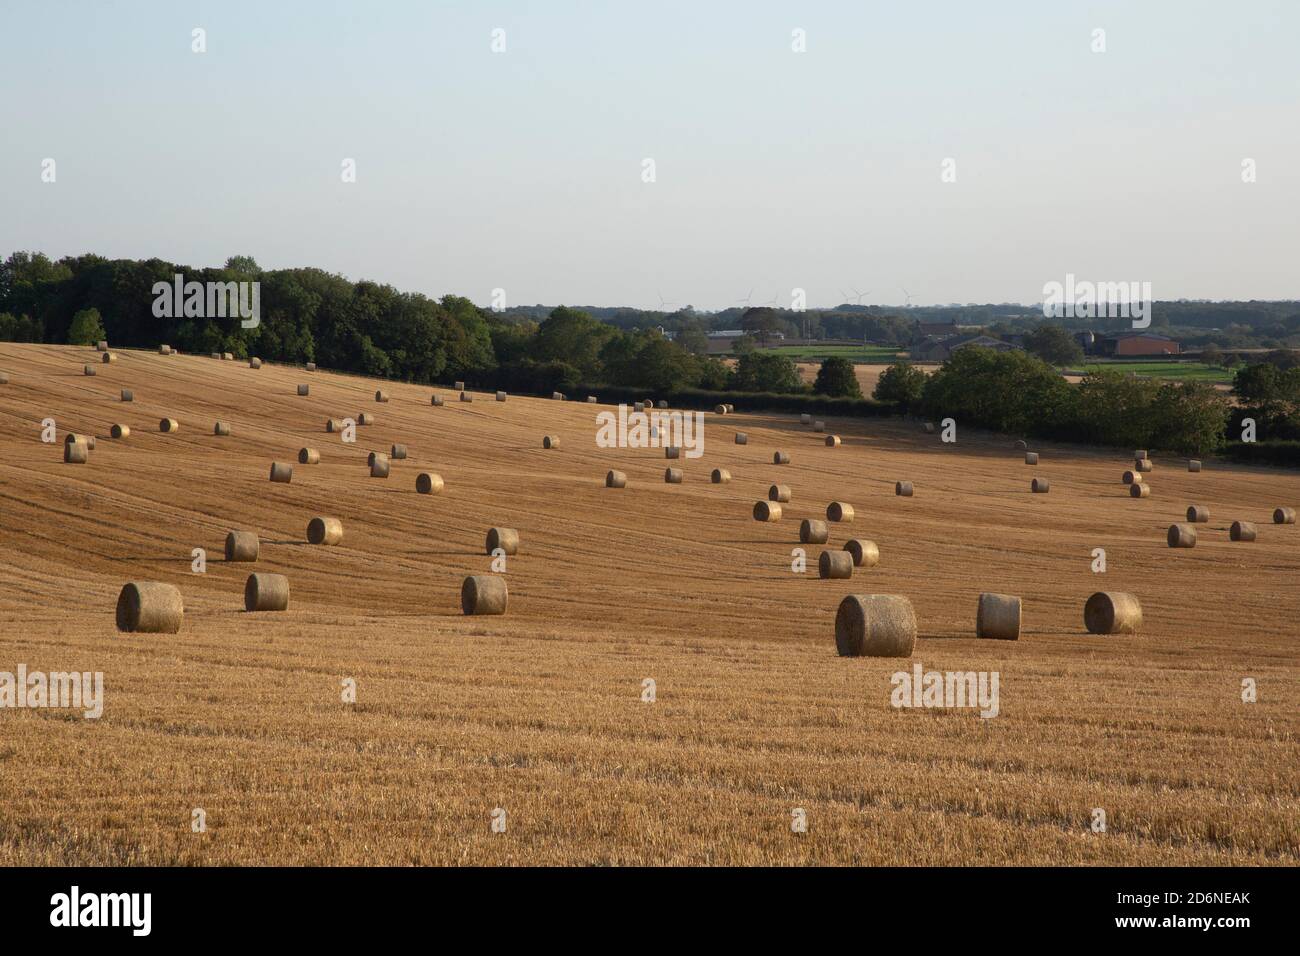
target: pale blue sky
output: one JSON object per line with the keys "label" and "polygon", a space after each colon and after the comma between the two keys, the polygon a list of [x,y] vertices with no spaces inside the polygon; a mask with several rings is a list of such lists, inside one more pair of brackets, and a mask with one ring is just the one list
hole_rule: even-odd
{"label": "pale blue sky", "polygon": [[[486,306],[493,288],[505,288],[508,304],[682,305],[717,309],[744,299],[788,305],[791,288],[806,288],[810,307],[835,304],[854,286],[868,303],[915,303],[1039,301],[1044,283],[1065,278],[1150,281],[1156,298],[1283,298],[1300,296],[1300,3],[1288,2],[812,2],[214,2],[0,0],[0,255],[21,248],[219,265],[231,253],[253,254],[265,268],[311,265],[434,295],[460,293]],[[192,28],[207,29],[207,53],[191,53]],[[343,158],[356,158],[357,183],[339,181]],[[41,161],[57,160],[57,183],[41,183]],[[1244,157],[1257,161],[1258,182],[1240,181]],[[490,52],[492,29],[506,30],[506,53]],[[944,158],[956,160],[957,182],[940,182]],[[806,30],[807,53],[791,52],[793,29]],[[1093,28],[1106,30],[1106,53],[1091,52]],[[655,159],[657,182],[641,182],[644,157]]]}

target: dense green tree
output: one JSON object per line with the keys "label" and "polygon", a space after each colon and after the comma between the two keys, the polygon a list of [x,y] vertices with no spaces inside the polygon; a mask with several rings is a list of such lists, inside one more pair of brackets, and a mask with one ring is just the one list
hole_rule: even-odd
{"label": "dense green tree", "polygon": [[855,365],[843,357],[832,356],[825,359],[820,366],[813,387],[814,392],[836,397],[862,398],[861,388],[857,379]]}
{"label": "dense green tree", "polygon": [[873,396],[877,401],[897,403],[906,410],[919,406],[927,377],[925,373],[907,361],[893,363],[882,372],[873,391]]}
{"label": "dense green tree", "polygon": [[1074,389],[1054,370],[1040,359],[1021,351],[998,351],[972,346],[959,349],[927,380],[923,393],[923,407],[935,417],[952,417],[965,424],[1013,434],[1049,435],[1061,430],[1063,422],[1073,417]]}
{"label": "dense green tree", "polygon": [[93,345],[107,337],[99,311],[94,308],[80,310],[74,315],[67,338],[68,344],[81,345]]}
{"label": "dense green tree", "polygon": [[739,391],[787,393],[804,391],[804,387],[794,364],[789,358],[775,353],[758,350],[741,355],[736,368],[735,386]]}
{"label": "dense green tree", "polygon": [[1026,334],[1024,338],[1024,346],[1026,350],[1048,363],[1059,367],[1079,363],[1084,357],[1083,349],[1070,333],[1060,326],[1045,324]]}

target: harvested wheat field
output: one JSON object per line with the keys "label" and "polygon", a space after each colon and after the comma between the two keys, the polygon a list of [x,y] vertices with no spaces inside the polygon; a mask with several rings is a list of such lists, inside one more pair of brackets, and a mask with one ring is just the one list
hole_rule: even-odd
{"label": "harvested wheat field", "polygon": [[[1028,470],[1012,439],[961,432],[953,446],[905,421],[827,420],[836,448],[793,415],[708,415],[703,457],[679,459],[683,483],[665,483],[663,449],[597,448],[591,404],[521,397],[460,403],[451,389],[385,383],[391,401],[375,406],[375,381],[317,371],[301,397],[302,369],[115,348],[118,360],[85,377],[94,348],[0,345],[0,525],[0,671],[103,671],[105,708],[97,721],[60,709],[0,709],[0,864],[1295,864],[1300,861],[1299,526],[1271,524],[1273,509],[1300,504],[1300,477],[1208,461],[1200,474],[1154,449],[1150,497],[1133,499],[1120,479],[1133,453],[1031,444],[1041,463]],[[836,656],[835,610],[847,594],[900,594],[912,600],[919,630],[912,659]],[[923,668],[999,673],[1000,711],[891,707],[891,674]],[[113,614],[120,589],[131,581],[175,584],[185,599],[177,634],[118,632]],[[517,530],[518,552],[507,558],[508,608],[504,615],[464,616],[461,583],[494,572],[483,540],[492,527]],[[1082,621],[1085,600],[1097,590],[1135,593],[1144,619],[1138,634],[1088,635]],[[977,639],[976,612],[982,592],[1022,599],[1019,640]],[[817,557],[856,538],[877,544],[879,564],[853,568],[851,580],[819,580]],[[801,520],[822,518],[833,500],[853,505],[853,523],[831,523],[829,544],[807,546],[808,573],[791,571]],[[287,610],[245,612],[245,583],[253,573],[289,579]],[[1194,548],[1169,549],[1165,533],[1194,504],[1209,508]],[[751,512],[775,482],[791,489],[780,520],[756,523]],[[256,561],[224,561],[226,535],[237,529],[258,536]],[[331,547],[307,543],[307,524],[318,516],[340,521],[343,536]],[[272,462],[294,462],[303,447],[319,450],[319,463],[293,468],[291,482],[267,481]],[[63,462],[66,431],[99,438],[83,465]],[[325,424],[378,408],[350,445]],[[406,445],[384,480],[372,479],[367,454]],[[1229,541],[1233,521],[1254,522],[1257,541]],[[416,491],[422,472],[442,476],[441,494]],[[57,420],[58,442],[41,442],[44,418]],[[605,488],[608,470],[626,473],[626,488]],[[1243,679],[1256,681],[1258,702],[1242,702]],[[206,573],[192,572],[193,549],[206,549]],[[1093,573],[1094,549],[1105,548],[1106,573]],[[1050,480],[1051,494],[1032,494],[1032,477]],[[807,832],[791,832],[794,810],[804,810]],[[1093,832],[1094,808],[1105,809],[1106,832]],[[914,497],[895,496],[895,481],[913,482]]]}

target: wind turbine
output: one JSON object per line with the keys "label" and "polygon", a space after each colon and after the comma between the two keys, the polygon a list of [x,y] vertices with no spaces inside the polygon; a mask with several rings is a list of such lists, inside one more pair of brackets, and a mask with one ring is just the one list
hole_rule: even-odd
{"label": "wind turbine", "polygon": [[905,295],[905,301],[904,308],[911,308],[911,302],[912,294],[910,294],[906,288],[900,285],[900,290],[901,288]]}
{"label": "wind turbine", "polygon": [[666,307],[671,306],[677,303],[665,300],[661,293],[657,293],[659,300],[660,308],[660,312],[667,311]]}

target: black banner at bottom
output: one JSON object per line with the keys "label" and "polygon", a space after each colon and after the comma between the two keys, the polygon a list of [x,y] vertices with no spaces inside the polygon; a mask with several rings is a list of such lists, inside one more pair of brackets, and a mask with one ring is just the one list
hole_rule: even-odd
{"label": "black banner at bottom", "polygon": [[364,935],[367,941],[404,940],[423,928],[480,927],[497,939],[521,934],[531,942],[553,938],[569,940],[619,924],[659,935],[677,925],[698,937],[714,930],[735,943],[749,937],[767,938],[776,924],[856,927],[877,941],[899,935],[995,934],[998,940],[1064,940],[1137,937],[1146,941],[1202,939],[1229,946],[1260,929],[1276,934],[1292,920],[1282,912],[1296,875],[1292,869],[973,869],[270,869],[18,869],[0,871],[0,904],[6,944],[34,937],[50,941],[187,942],[340,941]]}

